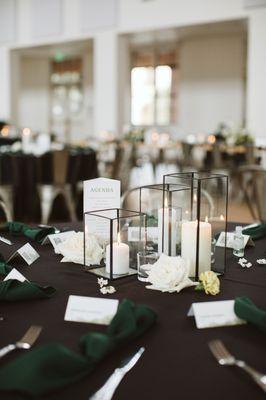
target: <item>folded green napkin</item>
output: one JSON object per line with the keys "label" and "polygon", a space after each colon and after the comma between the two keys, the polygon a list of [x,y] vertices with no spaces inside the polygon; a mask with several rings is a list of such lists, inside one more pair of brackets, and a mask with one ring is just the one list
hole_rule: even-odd
{"label": "folded green napkin", "polygon": [[[14,279],[9,280],[0,282],[0,301],[13,301],[35,299],[50,298],[56,293],[56,289],[52,287],[48,286],[46,287],[42,287],[33,282],[26,281],[22,282]],[[11,266],[7,265],[1,253],[0,254],[0,274],[5,276],[13,269]]]}
{"label": "folded green napkin", "polygon": [[53,227],[37,228],[32,228],[25,224],[20,222],[7,222],[7,223],[0,225],[0,231],[6,231],[10,233],[12,235],[22,235],[32,240],[39,242],[37,243],[41,243],[46,236],[50,234],[54,234],[56,230],[57,229]]}
{"label": "folded green napkin", "polygon": [[93,371],[99,361],[114,350],[140,336],[154,324],[157,318],[155,312],[146,306],[142,305],[137,305],[126,299],[120,303],[117,312],[108,328],[106,333],[96,332],[89,332],[80,338],[80,344],[81,354],[77,354],[60,344],[48,344],[34,348],[30,351],[28,351],[8,364],[2,366],[0,370],[0,391],[18,391],[31,396],[39,396],[52,390],[60,388],[68,384],[73,383],[84,377]]}
{"label": "folded green napkin", "polygon": [[258,308],[248,297],[238,297],[235,301],[234,310],[236,314],[238,317],[251,323],[264,330],[266,330],[266,310]]}
{"label": "folded green napkin", "polygon": [[248,235],[254,240],[259,239],[265,237],[266,237],[266,223],[262,223],[254,227],[243,229],[243,234]]}

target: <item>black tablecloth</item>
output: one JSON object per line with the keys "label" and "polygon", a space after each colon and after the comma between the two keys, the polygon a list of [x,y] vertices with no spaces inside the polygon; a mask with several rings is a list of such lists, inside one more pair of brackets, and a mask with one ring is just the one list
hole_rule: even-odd
{"label": "black tablecloth", "polygon": [[[30,222],[34,221],[39,222],[41,217],[40,206],[37,189],[37,183],[44,184],[51,184],[53,180],[52,165],[52,152],[49,152],[40,157],[34,155],[19,152],[15,153],[0,153],[0,185],[10,185],[13,187],[14,205],[14,219],[25,222]],[[91,149],[85,149],[83,150],[74,150],[70,152],[69,162],[68,166],[67,183],[71,184],[75,193],[75,183],[88,179],[96,178],[98,174],[97,159],[95,151]],[[61,202],[52,216],[56,220],[60,216]],[[78,217],[82,218],[82,216],[80,204],[77,204]],[[79,198],[76,202],[80,202]]]}
{"label": "black tablecloth", "polygon": [[[186,316],[192,302],[233,299],[238,296],[249,296],[258,306],[266,308],[266,268],[254,264],[250,270],[243,270],[237,263],[237,259],[229,253],[227,273],[221,280],[221,294],[215,297],[207,296],[201,292],[195,292],[193,288],[186,289],[179,294],[169,294],[145,289],[145,285],[137,281],[135,277],[114,281],[117,292],[108,298],[128,298],[138,303],[145,303],[158,313],[158,324],[142,337],[111,355],[97,367],[94,373],[86,378],[42,398],[52,400],[87,400],[89,395],[99,388],[118,365],[124,356],[143,345],[146,349],[142,358],[121,383],[114,396],[118,400],[145,399],[161,400],[210,399],[221,400],[228,399],[257,400],[264,399],[265,395],[244,372],[234,367],[223,367],[218,365],[208,348],[208,341],[218,338],[224,341],[225,345],[238,357],[242,358],[260,371],[266,373],[265,349],[266,345],[266,334],[251,325],[197,330],[194,319]],[[105,330],[102,326],[80,323],[64,322],[64,314],[69,294],[76,295],[103,297],[99,292],[96,277],[82,271],[82,266],[69,263],[60,263],[61,256],[54,254],[51,245],[42,246],[32,243],[41,256],[32,266],[18,268],[28,279],[37,281],[41,285],[51,284],[59,290],[56,296],[48,300],[27,301],[10,304],[2,302],[0,312],[6,319],[0,323],[0,347],[13,342],[21,337],[31,324],[39,324],[44,327],[36,345],[53,342],[59,342],[78,352],[78,338],[90,330]],[[257,258],[265,257],[266,240],[256,241],[256,249],[246,249],[246,258],[253,261]],[[0,242],[0,252],[7,256],[15,249]],[[1,360],[0,366],[18,356],[18,351]],[[14,395],[0,393],[0,398],[5,400],[21,398]],[[26,239],[15,239],[16,246],[26,243]]]}

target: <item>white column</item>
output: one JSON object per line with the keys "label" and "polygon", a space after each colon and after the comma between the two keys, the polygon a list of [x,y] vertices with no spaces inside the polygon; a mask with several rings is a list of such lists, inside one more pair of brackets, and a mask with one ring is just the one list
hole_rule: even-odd
{"label": "white column", "polygon": [[10,70],[10,52],[8,48],[6,47],[0,47],[0,120],[9,121],[11,112],[10,108],[10,91],[11,87]]}
{"label": "white column", "polygon": [[118,35],[113,31],[106,31],[101,33],[96,34],[94,40],[93,66],[94,78],[94,135],[97,136],[101,131],[106,130],[114,132],[116,135],[118,132],[118,100],[119,96],[118,89]]}
{"label": "white column", "polygon": [[260,8],[250,13],[248,33],[248,46],[247,69],[247,125],[251,132],[257,137],[266,137],[266,9]]}

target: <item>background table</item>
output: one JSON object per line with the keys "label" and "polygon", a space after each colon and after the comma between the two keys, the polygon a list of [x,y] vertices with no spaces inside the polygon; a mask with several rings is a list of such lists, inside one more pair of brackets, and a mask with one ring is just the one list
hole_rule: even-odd
{"label": "background table", "polygon": [[[186,316],[192,302],[233,299],[238,296],[249,296],[258,306],[266,308],[266,267],[255,265],[255,258],[265,258],[266,240],[258,240],[255,249],[247,249],[245,255],[253,264],[252,268],[243,270],[237,263],[237,259],[229,251],[227,273],[221,280],[221,294],[214,297],[208,296],[201,292],[195,292],[193,288],[186,289],[179,294],[162,293],[145,289],[145,285],[137,281],[136,277],[123,279],[115,282],[117,292],[108,298],[128,298],[138,303],[144,303],[154,309],[158,315],[158,323],[142,337],[107,357],[92,374],[78,382],[41,398],[52,400],[87,400],[89,395],[99,388],[127,354],[143,345],[146,349],[142,358],[122,382],[115,394],[114,399],[118,400],[145,399],[162,400],[210,399],[221,400],[227,399],[256,400],[265,399],[265,395],[244,372],[235,367],[223,367],[218,365],[208,348],[208,341],[217,338],[221,339],[233,354],[245,360],[260,371],[266,373],[265,347],[266,334],[251,325],[197,330],[194,319]],[[53,285],[59,292],[52,298],[47,300],[25,301],[13,303],[1,303],[1,314],[6,318],[0,324],[0,346],[14,342],[22,336],[31,324],[43,325],[43,330],[35,346],[58,341],[79,353],[78,343],[80,336],[90,331],[104,331],[105,327],[82,323],[64,322],[64,314],[69,294],[75,295],[103,297],[99,291],[96,277],[82,271],[82,266],[69,263],[60,263],[61,256],[54,254],[51,245],[42,246],[32,243],[41,256],[31,267],[17,267],[28,279],[36,281],[42,285]],[[0,242],[0,251],[6,257],[20,245],[26,243],[26,239],[13,239],[15,244],[11,247]],[[22,351],[18,351],[1,360],[0,366],[19,356]],[[1,399],[8,400],[22,399],[15,394],[0,393]]]}
{"label": "background table", "polygon": [[[13,190],[14,219],[25,222],[32,221],[40,221],[40,205],[37,187],[37,183],[46,184],[51,184],[53,181],[53,169],[52,162],[53,152],[49,152],[39,157],[32,154],[27,154],[20,152],[8,153],[0,153],[0,184],[12,186]],[[67,180],[72,186],[74,196],[76,193],[76,186],[78,182],[98,177],[97,154],[93,149],[89,148],[85,149],[70,150],[68,166]],[[53,220],[62,220],[62,204],[59,198],[57,207],[55,206],[52,216]],[[82,198],[77,198],[77,212],[79,219],[82,219]],[[63,213],[65,208],[63,203]]]}

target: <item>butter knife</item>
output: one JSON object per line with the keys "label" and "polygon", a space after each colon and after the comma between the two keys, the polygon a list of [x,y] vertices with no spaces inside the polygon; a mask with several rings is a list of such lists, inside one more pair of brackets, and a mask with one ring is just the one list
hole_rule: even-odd
{"label": "butter knife", "polygon": [[16,349],[22,349],[26,350],[30,349],[33,344],[34,344],[41,332],[42,328],[43,327],[37,326],[31,326],[20,340],[13,344],[10,344],[0,349],[0,358],[3,357],[10,352]]}
{"label": "butter knife", "polygon": [[87,400],[111,400],[116,389],[126,374],[126,373],[130,371],[131,369],[137,362],[146,348],[142,347],[128,360],[128,358],[126,364],[123,362],[121,366],[115,370],[102,387]]}

